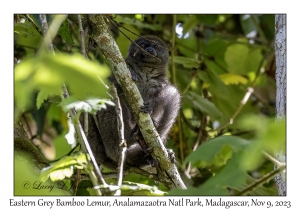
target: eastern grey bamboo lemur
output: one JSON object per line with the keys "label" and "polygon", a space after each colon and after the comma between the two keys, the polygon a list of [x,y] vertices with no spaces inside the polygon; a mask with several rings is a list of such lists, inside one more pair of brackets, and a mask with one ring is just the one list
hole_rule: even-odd
{"label": "eastern grey bamboo lemur", "polygon": [[[133,81],[135,81],[144,101],[144,106],[141,107],[141,111],[149,113],[162,140],[165,146],[167,139],[167,135],[177,116],[180,105],[180,95],[178,91],[169,81],[167,77],[168,59],[169,56],[167,47],[162,40],[155,36],[148,35],[139,38],[130,46],[127,58],[125,60],[131,73]],[[89,133],[88,138],[97,162],[111,169],[117,170],[120,151],[119,142],[120,144],[117,128],[117,116],[115,111],[115,107],[109,106],[104,110],[100,110],[97,114],[97,118],[99,126],[99,133],[93,119],[89,116]],[[149,164],[155,166],[157,162],[152,158],[137,125],[132,112],[131,112],[124,95],[120,87],[112,75],[111,80],[117,88],[118,95],[120,99],[124,123],[124,135],[127,142],[127,149],[125,162],[127,166],[132,166],[141,167]],[[139,49],[135,44],[139,45],[143,50]]]}

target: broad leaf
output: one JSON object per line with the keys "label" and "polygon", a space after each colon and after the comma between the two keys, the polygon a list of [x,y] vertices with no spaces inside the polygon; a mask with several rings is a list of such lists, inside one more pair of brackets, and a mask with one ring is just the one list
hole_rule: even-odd
{"label": "broad leaf", "polygon": [[52,181],[62,180],[66,177],[70,177],[73,173],[73,169],[72,168],[73,166],[79,169],[86,169],[88,162],[86,154],[82,153],[80,153],[73,156],[66,156],[62,158],[61,159],[50,166],[46,168],[44,168],[41,172],[40,178],[43,182],[47,180],[49,176],[50,177]]}
{"label": "broad leaf", "polygon": [[221,136],[213,139],[201,145],[185,159],[185,163],[190,162],[194,165],[196,165],[200,167],[206,167],[204,166],[214,165],[219,166],[226,163],[226,161],[230,158],[232,154],[238,151],[244,150],[250,143],[250,141],[234,136]]}
{"label": "broad leaf", "polygon": [[222,117],[222,114],[214,104],[208,100],[198,95],[193,92],[189,92],[186,98],[190,101],[195,108],[196,109],[211,116],[212,118],[217,119]]}

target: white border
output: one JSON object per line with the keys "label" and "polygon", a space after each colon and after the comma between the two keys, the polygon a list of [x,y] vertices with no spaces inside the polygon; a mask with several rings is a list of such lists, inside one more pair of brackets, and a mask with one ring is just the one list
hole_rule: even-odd
{"label": "white border", "polygon": [[[229,14],[234,13],[258,13],[262,14],[269,13],[287,13],[287,65],[288,69],[287,77],[288,83],[287,92],[287,148],[288,152],[287,157],[287,197],[232,197],[223,199],[236,200],[248,200],[256,198],[262,200],[274,202],[278,200],[288,200],[292,202],[292,209],[299,209],[299,189],[300,187],[298,178],[300,174],[299,167],[299,128],[298,115],[300,106],[299,101],[300,93],[299,81],[300,77],[299,62],[299,16],[296,1],[260,0],[244,1],[236,0],[226,1],[222,0],[210,1],[178,1],[153,0],[149,1],[148,5],[141,1],[126,0],[126,1],[115,0],[111,1],[59,1],[55,0],[47,1],[34,1],[30,0],[24,1],[17,0],[10,6],[8,1],[1,1],[0,6],[2,15],[0,19],[1,23],[1,58],[0,82],[1,98],[1,130],[2,176],[0,205],[9,207],[9,199],[15,199],[20,200],[22,197],[13,197],[13,92],[13,13],[110,13],[167,13],[171,14],[178,13],[188,14],[193,13],[209,13],[220,14],[225,13]],[[23,197],[27,200],[36,200],[40,199],[49,200],[55,200],[60,197]],[[158,199],[156,198],[134,197],[133,200]],[[76,197],[76,200],[81,200],[86,201],[87,197]],[[121,207],[125,209],[136,209],[141,207]],[[105,198],[105,200],[113,200],[116,198]],[[170,198],[158,198],[167,201]],[[93,197],[88,199],[99,200]],[[74,208],[82,209],[82,207],[71,207]],[[204,200],[208,197],[200,197]],[[239,207],[238,209],[247,209],[245,208]],[[70,199],[68,196],[63,199]],[[60,207],[53,207],[54,210]],[[211,197],[217,199],[217,197]]]}

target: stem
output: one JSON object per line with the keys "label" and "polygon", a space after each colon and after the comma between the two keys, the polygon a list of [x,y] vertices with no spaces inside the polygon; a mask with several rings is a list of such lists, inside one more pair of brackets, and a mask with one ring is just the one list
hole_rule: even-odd
{"label": "stem", "polygon": [[241,101],[239,106],[232,116],[229,120],[229,121],[225,123],[225,124],[221,126],[217,129],[215,130],[219,132],[225,128],[229,125],[233,124],[234,119],[235,119],[245,105],[248,101],[250,97],[254,91],[254,86],[261,72],[261,68],[265,59],[267,55],[265,54],[261,60],[258,69],[256,71],[255,77],[249,88],[248,86],[248,90],[245,94],[242,100]]}
{"label": "stem", "polygon": [[265,175],[261,178],[251,184],[243,190],[235,194],[235,196],[246,195],[247,193],[252,191],[257,187],[267,182],[272,179],[278,174],[287,168],[285,164],[282,164],[281,167],[280,167],[273,171]]}
{"label": "stem", "polygon": [[[177,17],[175,13],[173,16],[173,20],[172,37],[172,48],[173,48],[171,52],[172,62],[172,82],[176,87],[176,70],[174,58],[175,56],[175,51],[176,33],[175,29],[177,22]],[[180,115],[181,115],[179,111],[179,116],[177,117],[178,133],[180,146],[179,147],[180,153],[179,158],[180,156],[180,161],[183,162],[184,160],[183,142],[182,133],[182,127]]]}
{"label": "stem", "polygon": [[[80,14],[76,17],[78,18],[78,22],[80,33],[81,38],[80,41],[81,51],[83,56],[87,58],[88,58],[87,55],[85,48],[85,39],[82,23]],[[86,112],[84,112],[83,122],[84,126],[84,132],[87,137],[88,134],[88,113]]]}
{"label": "stem", "polygon": [[[117,184],[119,188],[120,186],[121,188],[123,175],[124,164],[126,156],[127,145],[126,142],[124,135],[124,125],[123,120],[122,109],[118,95],[117,90],[115,86],[113,86],[113,93],[114,101],[116,105],[115,108],[116,108],[117,118],[118,131],[120,142],[121,153],[119,158],[118,167],[118,182]],[[115,195],[121,195],[121,191],[120,188],[115,192],[114,196]]]}

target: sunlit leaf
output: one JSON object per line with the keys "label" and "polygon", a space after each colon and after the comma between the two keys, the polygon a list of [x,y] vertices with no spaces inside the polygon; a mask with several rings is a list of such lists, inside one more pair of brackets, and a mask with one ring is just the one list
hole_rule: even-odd
{"label": "sunlit leaf", "polygon": [[14,184],[14,195],[17,196],[52,196],[71,195],[70,191],[65,190],[58,188],[56,184],[48,180],[44,182],[39,181],[39,176],[36,172],[37,170],[31,166],[35,162],[33,160],[22,153],[15,151],[14,162],[14,180],[13,178]]}
{"label": "sunlit leaf", "polygon": [[[15,72],[15,95],[17,101],[24,96],[24,97],[28,97],[33,90],[47,91],[51,90],[50,93],[59,93],[64,82],[67,84],[71,95],[75,96],[78,98],[87,98],[92,96],[107,97],[106,89],[102,81],[106,82],[106,79],[109,74],[109,69],[94,62],[86,59],[82,56],[78,54],[71,55],[63,54],[59,54],[55,56],[48,54],[38,56],[22,61],[20,64],[16,65]],[[39,106],[41,103],[39,100]]]}
{"label": "sunlit leaf", "polygon": [[61,95],[61,91],[62,92],[60,89],[57,93],[56,90],[57,89],[46,89],[46,88],[42,90],[38,93],[36,101],[36,106],[38,110],[47,98],[48,99],[50,96]]}
{"label": "sunlit leaf", "polygon": [[61,159],[50,166],[46,168],[45,168],[41,171],[40,180],[44,182],[45,181],[50,177],[52,181],[63,180],[66,176],[69,177],[72,175],[72,171],[73,171],[71,167],[75,167],[81,169],[85,168],[87,165],[86,154],[82,153],[72,156],[66,156],[62,158]]}
{"label": "sunlit leaf", "polygon": [[237,84],[235,85],[242,84],[247,84],[248,81],[249,80],[244,77],[238,74],[231,73],[225,74],[220,75],[221,80],[227,85],[232,84]]}
{"label": "sunlit leaf", "polygon": [[68,97],[62,101],[60,105],[61,105],[66,112],[72,109],[73,108],[75,108],[76,111],[85,112],[90,112],[88,113],[94,114],[98,111],[102,109],[106,109],[107,105],[114,106],[114,104],[111,100],[105,99],[93,98],[95,99],[88,99],[83,101],[79,101],[76,99],[72,97]]}

